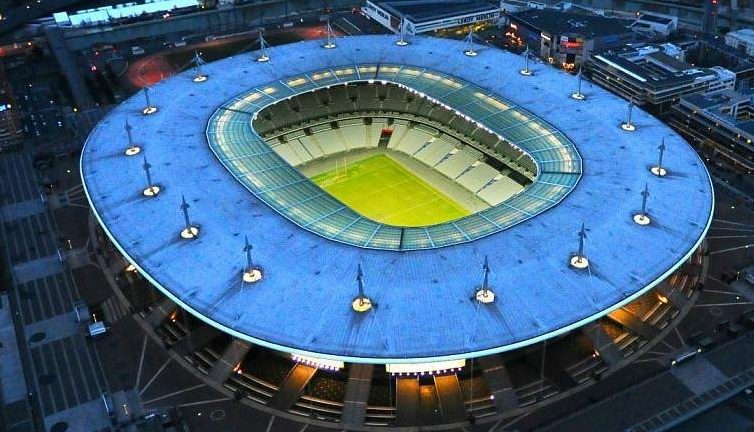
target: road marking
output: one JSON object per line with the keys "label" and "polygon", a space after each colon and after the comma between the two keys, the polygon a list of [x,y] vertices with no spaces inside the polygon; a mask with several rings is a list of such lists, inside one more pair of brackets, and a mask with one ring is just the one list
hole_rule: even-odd
{"label": "road marking", "polygon": [[634,364],[645,363],[649,363],[656,362],[661,365],[664,365],[665,363],[659,359],[657,358],[653,358],[649,359],[642,359],[633,361]]}
{"label": "road marking", "polygon": [[711,227],[710,230],[726,231],[730,231],[747,232],[754,233],[754,227],[753,229],[745,228],[739,228],[719,227]]}
{"label": "road marking", "polygon": [[710,293],[723,294],[731,295],[740,296],[741,294],[737,292],[724,291],[720,290],[714,290],[706,289],[702,292]]}
{"label": "road marking", "polygon": [[719,219],[714,219],[713,223],[714,222],[717,222],[729,224],[733,225],[746,227],[750,228],[754,228],[754,225],[750,225],[741,223],[735,222]]}
{"label": "road marking", "polygon": [[[76,376],[72,368],[71,360],[68,357],[65,347],[64,342],[60,341],[56,341],[60,344],[60,350],[62,353],[63,358],[71,381],[75,383],[76,381]],[[78,404],[80,404],[86,401],[86,398],[80,395],[78,387],[75,384],[72,388]]]}
{"label": "road marking", "polygon": [[[707,276],[707,279],[716,282],[725,286],[729,285],[728,284],[719,279],[712,276]],[[703,292],[711,291],[712,290],[708,290],[706,288]]]}
{"label": "road marking", "polygon": [[661,343],[668,347],[672,351],[677,349],[677,348],[669,343],[663,339],[659,342]]}
{"label": "road marking", "polygon": [[200,405],[229,401],[232,399],[230,398],[217,398],[219,399],[214,399],[188,403],[176,405],[178,407],[187,407]]}
{"label": "road marking", "polygon": [[147,339],[148,337],[146,333],[144,335],[140,357],[135,385],[135,388],[139,388],[143,368],[143,364],[145,356],[145,352],[147,343]]}
{"label": "road marking", "polygon": [[75,358],[75,362],[78,368],[83,384],[85,390],[88,398],[93,398],[97,397],[98,393],[96,388],[91,388],[89,383],[86,377],[85,366],[81,358],[80,353],[78,349],[78,345],[72,337],[68,339],[69,344],[68,348],[69,348]]}
{"label": "road marking", "polygon": [[200,388],[206,385],[202,383],[197,385],[180,390],[161,396],[142,402],[142,405],[147,405],[162,400],[187,392]]}
{"label": "road marking", "polygon": [[754,302],[736,302],[732,303],[728,303],[706,304],[697,304],[692,307],[719,307],[726,306],[745,305],[749,305],[754,304]]}
{"label": "road marking", "polygon": [[754,233],[753,235],[739,235],[719,236],[709,236],[706,238],[712,240],[717,239],[727,239],[746,238],[750,238],[754,237]]}
{"label": "road marking", "polygon": [[675,327],[674,328],[675,332],[677,335],[679,340],[680,340],[682,348],[684,346],[686,346],[686,344],[677,326]]}
{"label": "road marking", "polygon": [[709,252],[709,255],[714,255],[729,252],[743,249],[747,249],[753,246],[754,246],[754,244],[746,244],[746,245],[730,248],[720,250],[712,252]]}
{"label": "road marking", "polygon": [[272,426],[276,417],[272,415],[266,429],[266,432],[270,432],[272,428]]}
{"label": "road marking", "polygon": [[140,390],[139,395],[141,396],[150,386],[156,379],[160,374],[168,365],[171,361],[173,357],[168,357],[168,358],[165,362],[147,383],[144,388]]}

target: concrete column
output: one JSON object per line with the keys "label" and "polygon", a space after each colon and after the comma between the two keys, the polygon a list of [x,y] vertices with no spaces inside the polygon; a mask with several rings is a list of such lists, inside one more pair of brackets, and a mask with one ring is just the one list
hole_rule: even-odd
{"label": "concrete column", "polygon": [[518,398],[511,381],[509,373],[500,356],[496,355],[479,358],[478,360],[482,368],[484,378],[493,397],[496,408],[500,414],[518,407],[519,403]]}
{"label": "concrete column", "polygon": [[465,420],[465,405],[461,391],[457,375],[452,375],[434,376],[434,380],[440,406],[444,420],[448,422],[459,422]]}
{"label": "concrete column", "polygon": [[598,322],[594,322],[583,327],[583,332],[587,338],[591,341],[596,351],[607,365],[612,365],[617,363],[624,358],[619,349],[613,341]]}
{"label": "concrete column", "polygon": [[352,364],[349,368],[349,375],[346,390],[341,419],[342,423],[347,426],[362,426],[366,415],[366,409],[370,390],[373,371],[373,365],[367,364]]}
{"label": "concrete column", "polygon": [[651,325],[641,320],[642,319],[623,307],[608,314],[607,317],[622,325],[641,337],[646,340],[649,340],[658,334],[658,330]]}
{"label": "concrete column", "polygon": [[202,326],[189,332],[186,336],[171,347],[176,353],[182,356],[190,354],[208,343],[223,333],[207,324]]}
{"label": "concrete column", "polygon": [[278,390],[269,401],[268,406],[284,411],[289,410],[296,402],[306,386],[316,372],[317,368],[300,363],[297,363],[280,386]]}
{"label": "concrete column", "polygon": [[399,377],[396,381],[396,417],[398,426],[406,426],[415,425],[419,419],[420,407],[419,380],[415,377]]}
{"label": "concrete column", "polygon": [[154,306],[144,320],[153,328],[156,328],[163,324],[173,312],[177,309],[177,305],[171,299],[166,297],[158,304]]}
{"label": "concrete column", "polygon": [[251,345],[249,342],[239,339],[234,339],[232,343],[227,347],[222,356],[213,366],[208,375],[212,381],[223,383],[230,377],[236,367],[244,358],[250,349]]}

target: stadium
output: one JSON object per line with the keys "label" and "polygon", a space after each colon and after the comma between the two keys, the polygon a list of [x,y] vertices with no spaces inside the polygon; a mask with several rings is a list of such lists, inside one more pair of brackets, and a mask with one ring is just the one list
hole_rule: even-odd
{"label": "stadium", "polygon": [[191,369],[239,401],[290,418],[340,429],[365,430],[394,427],[441,429],[497,420],[555,400],[618,370],[669,330],[691,307],[706,274],[704,239],[712,218],[714,200],[710,178],[699,157],[683,139],[659,121],[618,98],[571,75],[503,51],[458,41],[418,36],[399,46],[395,36],[358,36],[283,45],[214,62],[166,80],[120,104],[93,130],[82,151],[81,170],[85,191],[100,227],[123,256],[128,277],[143,278],[152,292],[148,300],[131,304],[153,331]]}

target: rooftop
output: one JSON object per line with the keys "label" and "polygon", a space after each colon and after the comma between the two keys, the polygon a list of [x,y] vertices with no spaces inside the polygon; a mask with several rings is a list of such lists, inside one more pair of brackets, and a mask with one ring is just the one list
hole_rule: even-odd
{"label": "rooftop", "polygon": [[630,22],[614,18],[609,18],[600,16],[546,9],[531,9],[511,14],[512,17],[526,23],[535,28],[554,35],[578,35],[588,39],[605,36],[629,33],[632,33],[628,26]]}
{"label": "rooftop", "polygon": [[[673,53],[676,47],[668,45],[631,45],[619,50],[606,52],[592,56],[591,61],[605,65],[618,70],[628,78],[642,82],[646,87],[657,88],[703,80],[712,80],[718,76],[718,72],[712,69],[695,67],[668,54],[668,52]],[[721,69],[721,73],[726,70]]]}
{"label": "rooftop", "polygon": [[[754,91],[738,91],[726,91],[721,93],[710,95],[699,94],[691,95],[682,98],[684,105],[693,107],[695,109],[703,112],[705,116],[717,122],[737,128],[750,139],[754,137],[754,118],[751,117],[754,112]],[[738,106],[738,111],[741,115],[738,118],[732,115],[732,107]]]}
{"label": "rooftop", "polygon": [[[521,57],[493,48],[479,48],[477,58],[464,56],[464,42],[422,37],[412,38],[409,47],[396,47],[393,35],[339,38],[335,49],[323,50],[317,40],[269,48],[270,62],[257,64],[246,53],[206,65],[209,80],[197,85],[190,71],[154,85],[149,95],[160,111],[143,117],[144,95],[135,95],[116,108],[93,130],[82,153],[82,178],[95,214],[118,249],[160,290],[198,317],[232,335],[281,351],[352,361],[401,362],[465,358],[513,349],[574,329],[630,301],[663,280],[698,247],[711,221],[713,198],[709,176],[695,152],[680,136],[651,116],[635,108],[636,132],[625,132],[618,126],[626,117],[626,102],[596,86],[585,88],[588,100],[580,102],[569,97],[577,79],[545,65],[535,65],[533,78],[518,74]],[[326,239],[287,220],[234,178],[211,150],[207,141],[208,123],[219,107],[246,94],[291,77],[370,64],[431,70],[472,84],[535,115],[564,134],[577,148],[584,163],[581,181],[559,204],[517,225],[476,240],[437,249],[406,251],[368,249]],[[152,199],[140,196],[145,183],[141,158],[122,155],[128,143],[123,128],[127,117],[150,162],[154,181],[163,187],[160,195]],[[362,263],[366,293],[376,306],[369,312],[358,316],[350,307],[356,292],[356,264]],[[253,245],[254,261],[263,268],[264,278],[252,285],[242,285],[245,235]],[[581,222],[586,223],[589,270],[575,270],[568,266],[569,257],[577,250]],[[482,282],[484,256],[490,259],[489,285],[496,292],[496,303],[481,305],[472,298]],[[202,229],[196,241],[182,241],[181,194],[188,199],[192,221]],[[639,227],[631,218],[640,206],[645,182],[649,185],[653,225]],[[662,137],[668,147],[664,163],[670,174],[660,180],[649,173]],[[481,116],[477,121],[495,127]]]}
{"label": "rooftop", "polygon": [[673,22],[673,19],[668,17],[644,12],[646,13],[642,13],[639,19],[644,21],[667,25]]}
{"label": "rooftop", "polygon": [[748,28],[743,28],[745,29],[740,29],[728,32],[725,37],[730,37],[735,38],[750,44],[754,44],[754,29]]}
{"label": "rooftop", "polygon": [[397,16],[405,18],[414,23],[419,23],[437,20],[462,15],[487,12],[495,10],[499,10],[499,6],[493,2],[482,0],[455,0],[451,1],[443,0],[390,0],[386,1],[372,0],[373,3]]}

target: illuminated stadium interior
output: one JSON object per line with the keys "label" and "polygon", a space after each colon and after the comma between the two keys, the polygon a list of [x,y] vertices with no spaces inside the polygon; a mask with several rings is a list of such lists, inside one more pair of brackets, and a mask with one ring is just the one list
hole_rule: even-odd
{"label": "illuminated stadium interior", "polygon": [[[419,226],[449,221],[502,203],[531,184],[536,175],[536,163],[524,152],[475,124],[468,116],[458,114],[408,88],[387,83],[359,81],[342,85],[330,86],[298,95],[265,108],[256,117],[253,127],[278,154],[336,197],[367,218],[393,225],[409,224]],[[324,112],[315,108],[320,106],[328,107]],[[467,137],[476,131],[475,138]]]}

